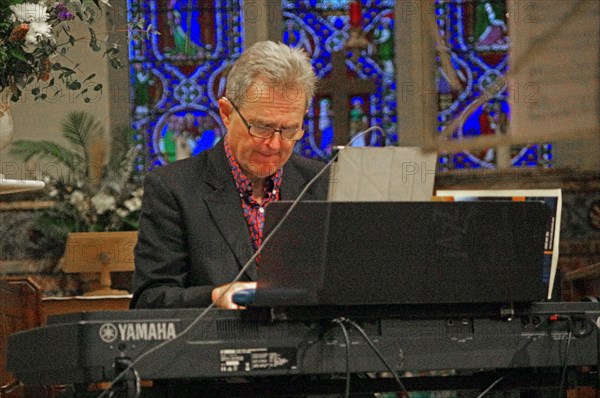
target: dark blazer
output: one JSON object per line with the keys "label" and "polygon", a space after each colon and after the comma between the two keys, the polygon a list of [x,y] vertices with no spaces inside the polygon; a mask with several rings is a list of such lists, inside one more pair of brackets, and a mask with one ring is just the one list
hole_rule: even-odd
{"label": "dark blazer", "polygon": [[[143,201],[138,234],[138,242],[135,248],[135,271],[133,277],[133,297],[130,308],[164,308],[205,307],[211,303],[211,292],[214,287],[231,282],[253,253],[249,232],[233,177],[226,159],[222,140],[213,148],[193,157],[154,170],[145,177]],[[284,166],[281,194],[282,200],[294,200],[305,185],[324,165],[318,161],[309,160],[293,154]],[[320,178],[307,192],[303,200],[325,200],[327,189],[326,178]],[[256,280],[255,265],[252,265],[242,280]]]}

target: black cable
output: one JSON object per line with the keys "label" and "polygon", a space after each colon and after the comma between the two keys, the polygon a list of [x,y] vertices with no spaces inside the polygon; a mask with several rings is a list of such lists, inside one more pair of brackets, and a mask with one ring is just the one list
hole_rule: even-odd
{"label": "black cable", "polygon": [[598,384],[600,387],[600,326],[590,319],[583,318],[581,328],[571,316],[557,314],[551,317],[551,320],[556,321],[566,321],[567,323],[568,336],[567,341],[567,346],[565,350],[564,362],[562,371],[560,388],[558,397],[561,398],[566,381],[566,373],[568,366],[568,357],[573,336],[577,338],[584,338],[589,336],[596,328],[597,350]]}
{"label": "black cable", "polygon": [[349,351],[350,347],[350,341],[348,331],[344,323],[345,319],[343,318],[337,318],[332,321],[336,324],[339,325],[343,332],[346,346],[345,351],[346,376],[345,391],[344,397],[349,398],[350,394],[350,383],[351,379],[350,366],[350,355]]}
{"label": "black cable", "polygon": [[581,327],[576,327],[575,323],[572,317],[568,317],[568,323],[569,331],[571,331],[576,338],[584,338],[590,336],[596,329],[597,351],[597,368],[598,384],[598,388],[600,388],[600,324],[596,324],[592,319],[588,318],[583,318]]}
{"label": "black cable", "polygon": [[345,322],[353,326],[362,336],[371,348],[376,354],[380,360],[393,376],[401,391],[408,397],[408,391],[405,387],[395,370],[393,368],[380,352],[366,333],[363,328],[353,321],[349,319],[345,319]]}
{"label": "black cable", "polygon": [[566,348],[563,360],[564,361],[562,373],[560,386],[559,391],[558,398],[562,398],[562,393],[565,385],[566,379],[566,374],[568,366],[568,357],[570,349],[570,346],[572,338],[572,331],[569,329]]}
{"label": "black cable", "polygon": [[[138,372],[132,365],[132,361],[129,359],[124,359],[122,362],[128,365],[123,372],[127,372],[127,368],[133,374],[134,384],[134,394],[132,398],[139,398],[141,394],[141,379]],[[125,389],[125,395],[129,398],[129,385],[130,381],[120,381],[124,384],[118,388]],[[103,394],[107,391],[109,391],[108,397],[111,398],[113,397],[116,391],[113,387],[117,386],[115,382],[113,382],[109,388]],[[116,366],[116,372],[120,371],[121,366]]]}

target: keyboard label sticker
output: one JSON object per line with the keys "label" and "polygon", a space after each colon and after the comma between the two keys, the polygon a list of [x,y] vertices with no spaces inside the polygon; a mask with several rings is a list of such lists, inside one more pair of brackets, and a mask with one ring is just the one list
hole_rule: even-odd
{"label": "keyboard label sticker", "polygon": [[297,349],[292,347],[277,347],[275,348],[242,348],[222,349],[219,351],[220,359],[219,363],[221,372],[245,372],[269,370],[292,370],[297,368],[296,357],[297,353]]}

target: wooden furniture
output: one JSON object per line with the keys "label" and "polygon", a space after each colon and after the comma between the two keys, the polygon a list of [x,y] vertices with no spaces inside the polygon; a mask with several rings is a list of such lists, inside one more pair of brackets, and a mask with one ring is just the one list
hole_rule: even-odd
{"label": "wooden furniture", "polygon": [[6,278],[0,281],[0,398],[42,397],[51,398],[59,395],[62,390],[62,386],[31,387],[19,385],[12,375],[6,371],[6,357],[9,335],[18,331],[43,325],[48,316],[77,312],[84,312],[118,310],[127,310],[132,295],[114,296],[87,296],[65,297],[41,297],[41,291],[34,281],[28,278]]}
{"label": "wooden furniture", "polygon": [[104,296],[87,296],[59,297],[46,297],[42,299],[41,306],[43,321],[45,323],[48,316],[80,312],[110,311],[115,310],[128,310],[132,295],[126,295]]}
{"label": "wooden furniture", "polygon": [[86,294],[94,296],[117,295],[128,295],[127,291],[116,290],[111,288],[111,278],[110,273],[114,271],[134,271],[134,256],[133,251],[137,241],[137,231],[118,231],[116,232],[92,232],[70,233],[68,236],[64,255],[62,261],[62,268],[64,272],[69,273],[100,272],[100,289]]}
{"label": "wooden furniture", "polygon": [[15,332],[39,326],[43,323],[40,308],[41,294],[38,286],[30,279],[11,278],[7,280],[0,280],[0,396],[5,397],[21,397],[24,393],[14,378],[6,369],[6,358],[9,335]]}
{"label": "wooden furniture", "polygon": [[564,273],[563,278],[563,285],[564,293],[569,296],[569,300],[576,301],[586,297],[600,298],[600,263],[595,264],[575,269]]}

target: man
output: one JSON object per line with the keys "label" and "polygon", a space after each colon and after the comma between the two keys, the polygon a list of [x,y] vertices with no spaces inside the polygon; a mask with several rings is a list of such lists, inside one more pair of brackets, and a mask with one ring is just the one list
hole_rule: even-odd
{"label": "man", "polygon": [[[322,163],[302,158],[292,153],[295,142],[303,136],[303,119],[315,89],[316,77],[307,57],[302,51],[268,41],[255,44],[244,52],[229,72],[225,96],[218,101],[220,115],[228,134],[213,148],[197,156],[159,168],[146,176],[138,242],[135,253],[132,308],[183,307],[206,307],[213,301],[221,308],[239,308],[232,301],[232,295],[239,290],[256,287],[256,264],[252,264],[241,282],[230,283],[261,244],[265,205],[276,200],[293,200],[322,167]],[[325,199],[326,184],[323,178],[309,189],[303,200]]]}

